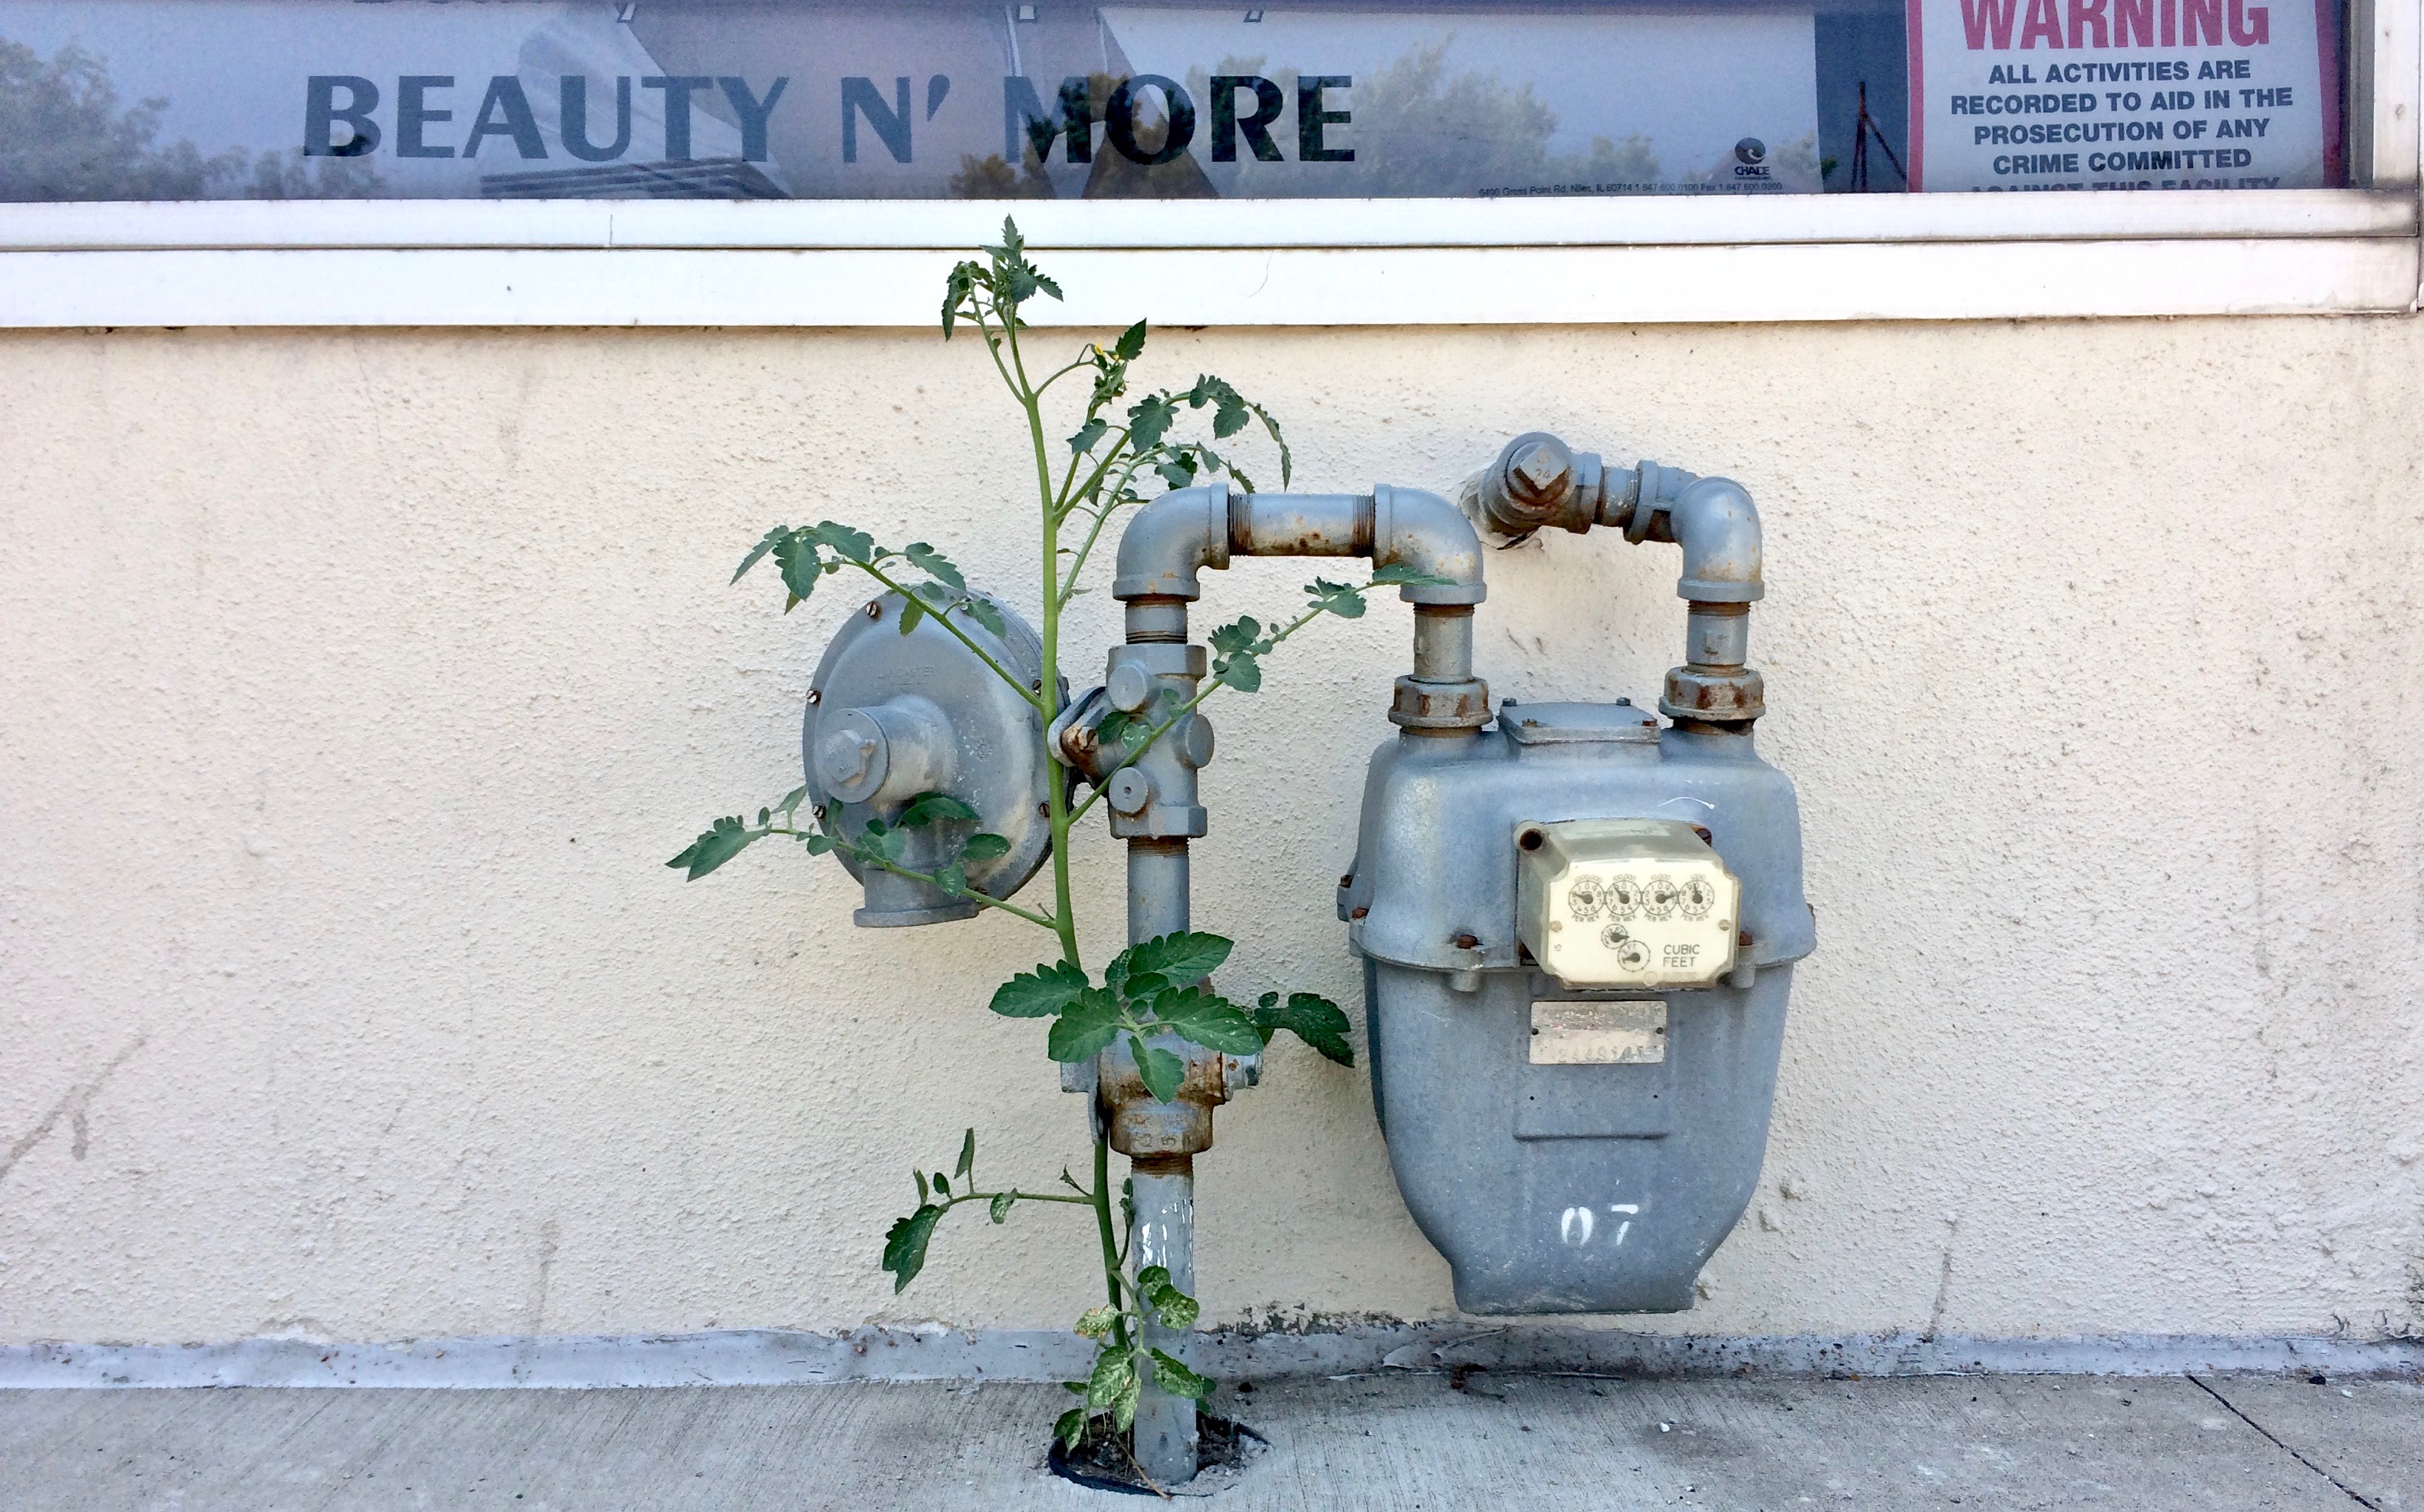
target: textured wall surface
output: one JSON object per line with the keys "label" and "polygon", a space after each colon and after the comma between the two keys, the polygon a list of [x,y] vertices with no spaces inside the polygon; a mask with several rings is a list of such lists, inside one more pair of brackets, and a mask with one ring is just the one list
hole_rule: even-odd
{"label": "textured wall surface", "polygon": [[[661,865],[710,816],[768,801],[794,782],[799,699],[845,594],[783,617],[773,581],[724,582],[766,524],[830,516],[934,542],[1016,602],[1033,602],[1020,431],[978,347],[917,335],[730,333],[188,333],[0,337],[0,1343],[609,1332],[909,1320],[1057,1327],[1093,1297],[1076,1209],[949,1229],[923,1281],[898,1298],[873,1264],[884,1227],[973,1122],[992,1173],[1043,1181],[1084,1153],[1081,1107],[1057,1091],[1036,1028],[982,1011],[993,982],[1040,957],[1027,926],[997,918],[906,934],[850,930],[853,888],[832,864],[770,851],[689,886]],[[1675,1328],[1730,1332],[2424,1329],[2424,777],[2422,326],[2405,319],[2017,325],[1169,334],[1155,344],[1161,374],[1226,374],[1289,422],[1308,488],[1452,485],[1520,428],[1742,479],[1766,510],[1770,591],[1752,632],[1773,708],[1761,744],[1801,786],[1821,951],[1800,970],[1762,1190]],[[1223,984],[1358,990],[1331,899],[1407,627],[1394,599],[1274,659],[1264,693],[1220,711],[1195,917],[1249,942]],[[1200,1273],[1207,1317],[1443,1313],[1449,1278],[1399,1205],[1362,1078],[1291,1049],[1229,1110],[1203,1171]],[[1682,645],[1673,549],[1565,535],[1492,558],[1477,656],[1495,691],[1528,698],[1651,696]],[[1295,602],[1303,565],[1247,562],[1210,586],[1209,611],[1271,613]],[[1116,851],[1097,830],[1082,849],[1093,950],[1119,937]],[[1097,669],[1112,606],[1087,598],[1072,664]]]}

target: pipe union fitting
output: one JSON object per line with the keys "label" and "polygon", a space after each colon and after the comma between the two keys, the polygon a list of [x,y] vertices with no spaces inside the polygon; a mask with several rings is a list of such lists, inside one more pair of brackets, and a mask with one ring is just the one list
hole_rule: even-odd
{"label": "pipe union fitting", "polygon": [[1659,710],[1670,718],[1725,724],[1748,724],[1763,716],[1763,679],[1757,670],[1718,673],[1683,666],[1668,671]]}
{"label": "pipe union fitting", "polygon": [[1492,717],[1487,683],[1479,678],[1455,683],[1432,683],[1407,676],[1395,678],[1390,722],[1405,729],[1434,731],[1477,730]]}

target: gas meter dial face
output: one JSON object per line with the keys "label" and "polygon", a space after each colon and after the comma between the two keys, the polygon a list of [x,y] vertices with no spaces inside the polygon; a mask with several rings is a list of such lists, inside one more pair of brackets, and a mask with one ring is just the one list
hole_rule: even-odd
{"label": "gas meter dial face", "polygon": [[1624,987],[1708,986],[1730,972],[1735,961],[1741,884],[1690,825],[1662,820],[1602,820],[1529,823],[1518,827],[1520,935],[1537,962],[1559,980],[1574,986]]}

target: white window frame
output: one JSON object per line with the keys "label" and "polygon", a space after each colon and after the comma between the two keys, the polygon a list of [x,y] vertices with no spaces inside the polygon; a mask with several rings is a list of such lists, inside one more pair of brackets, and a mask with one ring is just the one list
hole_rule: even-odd
{"label": "white window frame", "polygon": [[1073,293],[1029,307],[1037,324],[1228,326],[1551,324],[2413,312],[2419,298],[2418,120],[2424,91],[2424,0],[2355,0],[2351,29],[2348,161],[2364,189],[1455,200],[1129,201],[233,201],[0,205],[0,327],[503,326],[925,326],[936,321],[943,272],[1012,214]]}

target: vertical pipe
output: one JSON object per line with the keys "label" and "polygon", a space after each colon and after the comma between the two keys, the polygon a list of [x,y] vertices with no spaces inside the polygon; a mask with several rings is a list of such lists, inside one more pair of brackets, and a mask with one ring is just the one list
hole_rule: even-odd
{"label": "vertical pipe", "polygon": [[[1132,1163],[1131,1261],[1137,1272],[1156,1263],[1170,1267],[1173,1284],[1192,1297],[1192,1156],[1148,1157]],[[1131,839],[1128,844],[1128,931],[1131,944],[1189,928],[1189,847],[1185,839]],[[1134,1429],[1135,1450],[1140,1466],[1156,1481],[1167,1486],[1191,1481],[1199,1467],[1196,1407],[1191,1398],[1163,1393],[1153,1382],[1149,1355],[1138,1361],[1143,1384]],[[1165,1329],[1149,1318],[1141,1344],[1191,1364],[1190,1329]]]}
{"label": "vertical pipe", "polygon": [[[1169,1269],[1173,1286],[1192,1297],[1193,1157],[1181,1155],[1140,1159],[1132,1165],[1133,1220],[1130,1254],[1139,1272],[1156,1264]],[[1182,1485],[1193,1478],[1199,1466],[1197,1407],[1191,1398],[1161,1392],[1153,1385],[1150,1355],[1138,1361],[1144,1384],[1134,1427],[1135,1454],[1143,1472],[1163,1486]],[[1141,1344],[1188,1363],[1190,1353],[1191,1329],[1165,1329],[1148,1310]]]}

